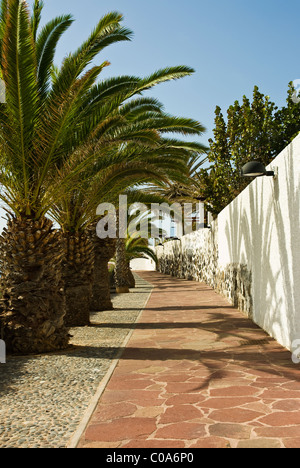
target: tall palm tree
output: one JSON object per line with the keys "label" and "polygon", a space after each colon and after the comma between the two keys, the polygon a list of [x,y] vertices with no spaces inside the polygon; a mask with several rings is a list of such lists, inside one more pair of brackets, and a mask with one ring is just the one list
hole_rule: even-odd
{"label": "tall palm tree", "polygon": [[187,173],[184,181],[178,181],[170,179],[165,182],[160,182],[157,186],[149,184],[147,188],[147,193],[155,193],[167,198],[171,202],[194,202],[199,200],[201,192],[201,181],[199,169],[207,160],[207,155],[205,155],[207,149],[203,144],[202,149],[194,152],[192,146],[187,162]]}
{"label": "tall palm tree", "polygon": [[[66,180],[68,172],[73,174],[72,187],[68,187],[64,197],[50,208],[51,216],[60,224],[66,243],[66,254],[63,264],[67,306],[66,323],[70,326],[84,325],[89,323],[89,313],[90,279],[93,269],[93,250],[87,228],[94,222],[97,205],[102,201],[111,202],[118,198],[119,192],[158,173],[157,164],[153,164],[153,151],[158,149],[166,155],[165,149],[169,143],[161,140],[160,133],[178,131],[187,134],[197,134],[203,129],[199,123],[191,119],[178,118],[162,112],[162,106],[156,99],[136,96],[162,82],[180,78],[191,73],[191,69],[181,66],[160,70],[145,78],[125,76],[103,81],[94,86],[87,94],[84,105],[76,117],[80,131],[90,124],[90,116],[97,120],[97,126],[86,146],[60,161],[60,173]],[[160,166],[172,164],[174,173],[180,160],[182,169],[182,154],[169,155],[168,162],[162,162],[162,155],[155,154],[156,161],[160,157]],[[78,171],[78,167],[85,165],[85,171]],[[74,185],[74,175],[78,174],[76,183]],[[86,165],[87,160],[93,160],[92,164]],[[162,167],[158,170],[162,173]]]}
{"label": "tall palm tree", "polygon": [[127,273],[128,283],[130,288],[135,288],[135,279],[130,266],[130,262],[135,259],[152,259],[157,265],[158,260],[154,251],[149,247],[148,240],[140,237],[135,238],[131,238],[127,240],[126,245],[127,269]]}
{"label": "tall palm tree", "polygon": [[[63,261],[67,306],[66,322],[68,326],[81,326],[89,324],[89,310],[106,306],[97,305],[95,294],[91,294],[91,277],[93,273],[95,250],[98,250],[99,256],[104,257],[103,241],[98,240],[94,228],[94,239],[91,243],[90,225],[94,226],[96,219],[96,210],[98,205],[103,202],[114,203],[117,207],[119,194],[136,184],[150,181],[161,180],[166,177],[166,168],[168,164],[173,175],[177,170],[181,176],[185,169],[186,154],[182,150],[176,154],[172,154],[172,145],[168,152],[167,140],[156,140],[157,129],[154,127],[154,139],[149,147],[144,143],[140,144],[135,139],[130,143],[130,131],[128,135],[129,143],[110,147],[106,145],[96,162],[78,175],[78,180],[72,190],[68,189],[65,196],[59,203],[54,204],[50,211],[51,216],[59,223],[63,232],[67,245],[66,255]],[[164,124],[170,125],[171,117],[167,115],[165,123],[160,114],[159,125],[162,132]],[[68,162],[66,170],[73,171],[74,165]],[[130,120],[130,128],[136,136],[135,127]],[[155,121],[153,116],[148,126],[154,126]],[[100,272],[96,271],[93,276],[100,277]],[[144,104],[149,108],[149,100],[145,100]],[[104,243],[108,248],[111,243],[106,240]],[[93,301],[93,305],[89,303],[89,296]],[[189,124],[192,128],[194,124],[191,120]],[[179,123],[176,118],[174,125]],[[163,156],[168,160],[163,162]],[[141,122],[137,121],[137,128]],[[145,120],[141,125],[145,127]],[[106,262],[111,258],[107,256]],[[146,132],[150,133],[151,127]],[[133,107],[133,101],[129,106]],[[107,274],[105,269],[103,276]],[[138,106],[141,107],[140,99]]]}
{"label": "tall palm tree", "polygon": [[[168,140],[166,148],[162,142],[161,148],[156,153],[157,159],[152,162],[157,164],[165,175],[153,183],[149,182],[140,195],[143,199],[143,203],[169,203],[187,201],[195,201],[195,185],[194,178],[197,173],[198,167],[202,165],[205,160],[204,154],[207,148],[200,143],[186,141],[174,140]],[[115,280],[117,292],[124,293],[128,293],[130,286],[128,279],[130,276],[128,262],[126,258],[126,243],[124,238],[117,238],[115,266]],[[185,167],[178,171],[175,163],[173,166],[172,158],[178,156],[181,157],[185,156]],[[139,197],[135,194],[136,202]],[[200,136],[203,131],[199,131]],[[154,155],[155,151],[150,151]],[[163,159],[159,158],[163,155]]]}
{"label": "tall palm tree", "polygon": [[114,256],[116,248],[116,239],[112,238],[100,239],[95,234],[96,226],[91,225],[91,241],[94,247],[94,257],[93,272],[91,280],[91,295],[89,304],[91,311],[112,310],[113,308],[113,304],[111,300],[110,287],[110,275],[108,267],[108,263]]}
{"label": "tall palm tree", "polygon": [[53,228],[53,224],[46,216],[50,206],[61,196],[63,190],[72,179],[72,173],[65,178],[61,177],[57,162],[78,151],[87,142],[95,128],[90,121],[86,127],[78,129],[76,115],[83,110],[83,102],[107,62],[86,71],[93,58],[109,44],[130,39],[131,32],[121,27],[122,15],[113,12],[102,18],[88,39],[78,50],[67,57],[57,75],[55,82],[51,85],[51,75],[55,50],[59,39],[72,22],[71,16],[60,17],[49,23],[37,34],[40,10],[36,9],[32,19],[25,1],[18,0],[3,0],[1,4],[0,50],[2,75],[6,88],[6,103],[0,105],[0,159],[1,169],[0,182],[2,186],[0,197],[5,204],[9,213],[9,221],[0,238],[1,264],[1,288],[3,293],[1,319],[1,333],[6,342],[8,352],[33,353],[50,351],[66,347],[68,343],[68,331],[64,323],[65,308],[63,286],[61,275],[62,245],[59,233]]}
{"label": "tall palm tree", "polygon": [[[127,236],[124,243],[125,249],[124,257],[126,260],[126,265],[122,265],[123,269],[119,268],[119,275],[123,276],[126,287],[131,288],[135,288],[135,279],[130,267],[130,263],[132,260],[141,258],[150,259],[157,263],[157,258],[155,252],[149,245],[149,239],[154,226],[158,229],[153,220],[153,214],[149,205],[149,211],[142,212],[137,217],[135,212],[129,216],[128,223]],[[160,197],[155,197],[155,199],[146,194],[140,193],[138,198],[142,197],[144,202],[151,200],[152,203],[163,203],[167,201]],[[163,230],[159,229],[161,237],[164,234]],[[137,225],[139,225],[139,230],[135,230]],[[134,226],[130,225],[134,222]]]}
{"label": "tall palm tree", "polygon": [[[121,112],[115,112],[124,100],[161,82],[180,78],[194,72],[189,67],[173,67],[158,71],[146,78],[122,77],[97,83],[99,75],[108,62],[88,68],[93,60],[104,48],[113,43],[130,39],[131,32],[121,26],[122,15],[114,11],[102,17],[88,39],[73,53],[66,57],[61,67],[54,72],[54,55],[58,41],[74,20],[68,15],[57,18],[50,22],[39,32],[42,2],[36,1],[34,5],[34,13],[31,18],[26,2],[22,0],[1,0],[0,42],[1,70],[6,89],[6,103],[0,105],[1,184],[3,188],[0,197],[5,204],[9,213],[9,222],[1,237],[2,287],[3,294],[1,320],[1,334],[5,338],[8,351],[30,353],[42,352],[64,348],[68,342],[68,331],[64,324],[65,300],[61,270],[61,265],[65,252],[60,234],[46,216],[51,208],[77,189],[79,176],[88,166],[93,171],[95,165],[105,163],[115,145],[121,146],[130,140],[155,145],[159,140],[160,123],[158,117],[149,130],[151,116],[138,124],[123,125],[124,117]],[[187,121],[183,119],[170,119],[168,124],[164,116],[165,126],[170,131],[179,126],[185,128]],[[86,256],[88,242],[81,249]],[[199,130],[200,124],[194,129],[195,135]]]}

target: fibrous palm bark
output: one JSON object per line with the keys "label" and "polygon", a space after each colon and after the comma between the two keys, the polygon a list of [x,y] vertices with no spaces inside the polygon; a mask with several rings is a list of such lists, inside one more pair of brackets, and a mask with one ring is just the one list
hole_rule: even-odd
{"label": "fibrous palm bark", "polygon": [[130,267],[130,262],[127,262],[127,279],[129,287],[130,288],[135,288],[136,282],[135,283],[135,278]]}
{"label": "fibrous palm bark", "polygon": [[71,327],[85,326],[90,324],[90,302],[92,291],[92,285],[91,280],[93,271],[94,261],[93,245],[90,240],[89,236],[84,233],[76,233],[75,235],[65,234],[65,254],[63,262],[63,278],[65,287],[66,303],[66,311],[65,322],[66,326]]}
{"label": "fibrous palm bark", "polygon": [[94,234],[92,238],[94,246],[94,268],[92,280],[92,294],[90,304],[90,310],[98,311],[105,310],[112,310],[113,306],[110,294],[110,280],[108,266],[108,262],[114,255],[116,247],[116,239],[100,239]]}
{"label": "fibrous palm bark", "polygon": [[126,255],[125,239],[118,237],[116,245],[116,254],[115,275],[116,293],[129,293],[129,289],[130,285],[127,273],[128,273],[128,263]]}
{"label": "fibrous palm bark", "polygon": [[60,233],[54,229],[51,221],[45,218],[38,220],[15,218],[10,219],[0,238],[1,278],[1,290],[3,291],[1,317],[1,334],[9,352],[27,354],[46,352],[65,348],[68,343],[68,331],[64,323],[65,309],[65,301],[61,271],[61,265],[63,250],[63,246]]}
{"label": "fibrous palm bark", "polygon": [[127,276],[127,271],[128,263],[126,253],[126,232],[127,226],[124,226],[121,220],[120,210],[117,210],[116,215],[116,229],[117,235],[116,244],[115,265],[115,269],[114,273],[115,277],[116,293],[129,293],[129,282]]}

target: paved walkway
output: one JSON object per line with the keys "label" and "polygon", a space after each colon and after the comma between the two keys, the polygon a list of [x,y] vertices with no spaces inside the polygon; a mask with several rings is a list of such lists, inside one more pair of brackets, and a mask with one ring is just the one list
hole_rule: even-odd
{"label": "paved walkway", "polygon": [[290,354],[253,323],[205,284],[176,279],[154,272],[141,272],[141,276],[155,286],[147,305],[97,406],[78,447],[133,448],[281,448],[300,448],[300,367],[292,363]]}

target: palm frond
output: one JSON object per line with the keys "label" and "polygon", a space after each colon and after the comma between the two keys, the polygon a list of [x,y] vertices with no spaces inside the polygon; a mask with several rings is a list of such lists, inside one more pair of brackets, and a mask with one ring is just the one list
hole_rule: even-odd
{"label": "palm frond", "polygon": [[41,188],[46,178],[50,167],[55,163],[57,164],[61,158],[66,157],[62,148],[60,148],[61,140],[68,138],[71,126],[76,120],[76,112],[78,103],[82,96],[95,80],[103,68],[107,64],[102,64],[101,66],[95,67],[86,73],[83,77],[76,81],[71,90],[70,95],[61,105],[60,109],[55,109],[53,102],[51,117],[47,119],[47,114],[43,120],[43,128],[40,132],[40,138],[44,148],[39,148],[39,153],[41,154],[39,162],[40,169],[39,179],[35,186],[33,197],[34,200],[38,199],[41,193]]}
{"label": "palm frond", "polygon": [[149,257],[157,264],[158,260],[156,255],[154,251],[149,247],[148,246],[140,245],[134,244],[136,245],[126,247],[126,256],[129,261],[136,258],[145,258]]}
{"label": "palm frond", "polygon": [[[4,126],[3,131],[3,137],[7,139],[10,143],[10,157],[11,169],[16,171],[22,179],[24,188],[23,194],[25,198],[28,196],[31,176],[32,160],[32,141],[36,128],[39,112],[38,89],[36,79],[36,58],[33,38],[30,25],[30,18],[27,6],[23,1],[17,0],[10,0],[6,21],[5,33],[3,39],[1,67],[6,88],[6,112],[9,117]],[[13,139],[12,133],[11,129],[13,129]]]}
{"label": "palm frond", "polygon": [[176,80],[184,77],[193,74],[195,70],[189,67],[185,66],[176,66],[174,67],[168,67],[159,70],[155,72],[149,76],[143,79],[140,85],[140,91],[147,90],[161,83],[172,80]]}
{"label": "palm frond", "polygon": [[41,16],[42,10],[44,6],[44,2],[40,0],[35,0],[33,7],[33,13],[31,19],[31,27],[34,40],[36,40],[38,28],[41,21]]}
{"label": "palm frond", "polygon": [[88,39],[77,50],[77,51],[65,58],[61,68],[60,73],[53,87],[53,95],[62,95],[71,87],[74,82],[95,57],[100,52],[107,46],[117,42],[130,40],[132,33],[129,29],[123,28],[119,25],[123,18],[121,14],[116,12],[111,12],[100,19],[100,20]]}
{"label": "palm frond", "polygon": [[[194,151],[194,158],[197,158],[208,151],[208,147],[201,143],[193,141],[180,140],[176,139],[167,138],[165,141],[168,148],[174,148],[187,150],[193,153]],[[164,137],[162,137],[161,142],[163,148],[164,142]]]}
{"label": "palm frond", "polygon": [[3,0],[1,1],[0,10],[0,57],[1,55],[2,43],[4,35],[8,10],[8,0]]}
{"label": "palm frond", "polygon": [[86,110],[86,116],[94,107],[98,106],[99,103],[104,104],[121,95],[123,99],[119,103],[119,105],[127,98],[129,93],[134,91],[139,83],[140,79],[134,76],[118,76],[120,77],[115,77],[104,80],[94,86],[87,92],[82,104],[82,111]]}
{"label": "palm frond", "polygon": [[[129,120],[134,120],[143,116],[147,112],[155,113],[155,115],[161,115],[163,108],[163,104],[158,101],[158,100],[154,98],[149,98],[143,97],[141,98],[133,99],[123,104],[120,110],[120,114],[125,117]],[[148,114],[145,115],[148,116]]]}
{"label": "palm frond", "polygon": [[73,22],[72,15],[65,15],[56,18],[47,23],[41,31],[36,40],[37,67],[37,71],[40,95],[43,100],[50,87],[52,67],[57,45],[59,40],[64,32],[70,27]]}

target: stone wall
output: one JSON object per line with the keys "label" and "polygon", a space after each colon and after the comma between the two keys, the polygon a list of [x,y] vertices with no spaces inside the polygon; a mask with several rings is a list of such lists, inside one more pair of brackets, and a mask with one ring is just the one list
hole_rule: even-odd
{"label": "stone wall", "polygon": [[157,248],[157,253],[159,261],[159,271],[174,276],[190,280],[203,281],[214,287],[216,269],[217,263],[218,251],[215,240],[215,236],[218,224],[214,223],[211,229],[202,229],[182,237],[181,239],[167,242],[162,246]]}
{"label": "stone wall", "polygon": [[276,177],[258,177],[229,205],[222,211],[210,229],[203,229],[183,237],[178,241],[171,241],[158,248],[159,268],[161,272],[190,280],[203,281],[227,298],[230,303],[244,311],[258,325],[290,351],[300,338],[300,135],[277,156],[267,170],[275,170]]}
{"label": "stone wall", "polygon": [[247,265],[231,264],[226,267],[227,268],[218,267],[216,277],[216,282],[215,287],[216,291],[228,299],[229,302],[234,306],[245,312],[248,317],[253,318],[252,282],[252,273],[248,270]]}

